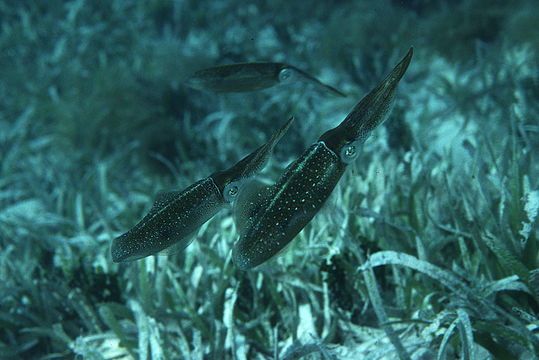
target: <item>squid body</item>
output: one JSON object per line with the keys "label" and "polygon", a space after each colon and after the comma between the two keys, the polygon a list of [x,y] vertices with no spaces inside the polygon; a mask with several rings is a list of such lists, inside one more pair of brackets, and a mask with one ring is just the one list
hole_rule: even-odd
{"label": "squid body", "polygon": [[136,260],[163,251],[172,247],[176,250],[182,249],[189,245],[192,240],[193,233],[202,225],[216,214],[227,204],[232,202],[240,192],[244,182],[251,178],[263,169],[269,158],[275,145],[291,125],[294,118],[290,118],[272,137],[269,141],[241,160],[229,169],[216,172],[208,177],[197,182],[182,191],[165,192],[157,196],[153,206],[145,217],[130,230],[112,241],[111,248],[111,254],[113,261],[118,262]]}
{"label": "squid body", "polygon": [[345,94],[333,87],[323,83],[314,77],[303,71],[293,66],[281,63],[263,62],[251,62],[249,63],[239,63],[223,65],[200,70],[192,74],[184,80],[184,84],[195,89],[220,93],[233,92],[243,92],[261,90],[277,85],[277,84],[290,82],[294,80],[304,80],[339,96],[345,97]]}
{"label": "squid body", "polygon": [[357,159],[359,148],[373,130],[383,122],[390,112],[393,97],[397,86],[410,64],[414,48],[410,48],[407,54],[396,66],[391,73],[358,103],[340,125],[324,133],[315,144],[306,150],[304,154],[287,168],[276,183],[253,192],[235,205],[240,208],[240,217],[244,222],[241,226],[242,231],[239,239],[233,249],[233,261],[239,269],[245,270],[256,266],[266,261],[282,250],[306,225],[314,217],[331,193],[343,174],[348,164]]}

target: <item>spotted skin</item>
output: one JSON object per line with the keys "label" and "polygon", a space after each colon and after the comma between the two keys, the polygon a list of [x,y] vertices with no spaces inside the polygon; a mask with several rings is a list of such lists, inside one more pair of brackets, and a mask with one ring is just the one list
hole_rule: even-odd
{"label": "spotted skin", "polygon": [[184,249],[193,240],[190,236],[202,225],[216,214],[225,205],[221,193],[211,177],[208,177],[192,185],[183,191],[176,191],[167,193],[157,200],[150,211],[137,225],[127,232],[114,240],[111,246],[111,254],[114,262],[130,261],[139,259],[156,253],[174,245]]}
{"label": "spotted skin", "polygon": [[269,158],[275,145],[287,131],[293,121],[293,116],[280,129],[275,132],[269,141],[228,169],[216,172],[181,191],[165,192],[158,196],[153,206],[147,215],[129,231],[114,239],[111,244],[111,256],[114,262],[120,262],[136,260],[162,251],[174,246],[174,250],[181,250],[190,244],[197,229],[216,214],[229,203],[233,201],[241,189],[242,183],[253,177],[263,169]]}
{"label": "spotted skin", "polygon": [[246,270],[262,263],[276,254],[292,240],[315,215],[333,190],[345,170],[345,166],[333,152],[327,148],[323,142],[318,142],[310,147],[300,158],[291,165],[274,185],[266,187],[251,200],[253,208],[259,210],[252,213],[247,222],[246,230],[241,235],[233,250],[233,261],[239,269]]}
{"label": "spotted skin", "polygon": [[248,199],[250,208],[248,220],[233,250],[233,261],[239,269],[246,270],[261,264],[280,252],[313,218],[330,195],[347,167],[357,156],[358,148],[376,127],[384,121],[391,109],[391,104],[397,85],[408,68],[413,52],[412,47],[405,57],[399,62],[391,73],[356,105],[339,126],[328,131],[297,160],[290,165],[275,184],[264,188]]}

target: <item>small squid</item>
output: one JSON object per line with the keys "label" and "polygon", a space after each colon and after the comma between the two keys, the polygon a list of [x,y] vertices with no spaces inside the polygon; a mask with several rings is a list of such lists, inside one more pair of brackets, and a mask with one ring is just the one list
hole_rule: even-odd
{"label": "small squid", "polygon": [[384,121],[390,112],[393,97],[397,86],[410,64],[414,48],[410,48],[407,54],[396,66],[391,73],[357,104],[339,126],[326,132],[298,159],[290,164],[276,183],[252,192],[235,204],[240,209],[238,218],[245,222],[239,228],[244,229],[233,249],[233,261],[239,269],[245,270],[256,266],[268,260],[282,250],[312,219],[332,192],[348,165],[358,157],[360,147],[374,129]]}
{"label": "small squid", "polygon": [[274,86],[280,83],[289,82],[293,80],[305,80],[331,92],[339,96],[346,97],[345,94],[333,87],[323,83],[314,77],[303,71],[295,67],[281,63],[263,62],[254,62],[250,63],[238,63],[219,66],[203,69],[196,72],[191,75],[184,80],[184,84],[195,89],[216,92],[243,92],[261,90]]}
{"label": "small squid", "polygon": [[180,250],[188,246],[192,242],[194,232],[207,221],[219,212],[225,205],[234,201],[241,189],[245,181],[251,178],[264,168],[271,154],[274,147],[291,125],[293,118],[292,116],[279,130],[275,132],[269,141],[228,169],[216,172],[181,191],[164,192],[158,195],[148,214],[130,230],[112,241],[111,248],[111,255],[114,262],[132,261],[170,249]]}

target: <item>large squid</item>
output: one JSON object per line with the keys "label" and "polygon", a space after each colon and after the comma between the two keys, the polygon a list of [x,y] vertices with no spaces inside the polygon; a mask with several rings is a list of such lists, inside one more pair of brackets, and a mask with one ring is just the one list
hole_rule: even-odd
{"label": "large squid", "polygon": [[343,174],[347,166],[357,158],[360,147],[374,129],[384,121],[390,112],[393,97],[397,86],[410,64],[414,48],[410,48],[407,54],[396,66],[391,73],[357,104],[339,126],[328,131],[299,158],[289,166],[275,184],[253,191],[238,202],[241,233],[240,237],[233,249],[233,261],[239,269],[245,270],[256,266],[266,261],[282,250],[313,218],[330,195]]}
{"label": "large squid", "polygon": [[130,230],[112,241],[111,248],[112,261],[119,262],[136,260],[168,249],[180,250],[188,246],[191,242],[195,231],[224,207],[233,201],[241,191],[243,184],[263,169],[269,158],[274,147],[291,125],[294,118],[290,118],[279,130],[275,132],[269,141],[228,169],[216,172],[204,179],[200,180],[182,191],[165,192],[158,195],[153,206],[145,217]]}

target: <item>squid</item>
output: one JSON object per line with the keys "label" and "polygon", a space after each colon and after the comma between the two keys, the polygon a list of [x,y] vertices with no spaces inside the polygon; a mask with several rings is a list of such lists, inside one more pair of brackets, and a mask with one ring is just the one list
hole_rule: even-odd
{"label": "squid", "polygon": [[172,191],[159,194],[149,212],[141,221],[128,231],[112,241],[110,251],[113,262],[122,262],[140,259],[153,254],[174,250],[178,251],[186,247],[192,242],[194,232],[227,205],[233,202],[241,191],[244,183],[252,178],[264,168],[270,157],[274,147],[286,132],[295,118],[291,117],[280,129],[276,131],[267,143],[261,146],[230,168],[216,172],[181,191]]}
{"label": "squid", "polygon": [[286,83],[295,80],[304,80],[341,97],[347,97],[344,93],[329,85],[323,83],[314,77],[303,71],[293,66],[281,63],[265,62],[252,62],[248,63],[238,63],[218,66],[200,70],[187,77],[184,81],[185,85],[198,90],[202,90],[220,93],[233,92],[245,92],[265,89],[276,85],[280,83]]}
{"label": "squid", "polygon": [[390,112],[393,98],[398,84],[409,66],[413,53],[413,47],[408,52],[387,77],[383,80],[361,100],[338,126],[324,133],[317,142],[307,149],[302,156],[288,166],[280,177],[274,184],[252,191],[236,203],[239,227],[243,230],[232,251],[233,262],[240,270],[246,270],[260,265],[280,252],[314,217],[330,195],[349,164],[358,157],[360,148],[372,131],[386,119]]}

